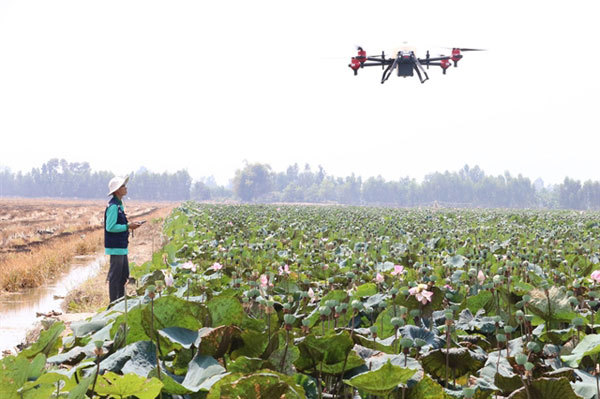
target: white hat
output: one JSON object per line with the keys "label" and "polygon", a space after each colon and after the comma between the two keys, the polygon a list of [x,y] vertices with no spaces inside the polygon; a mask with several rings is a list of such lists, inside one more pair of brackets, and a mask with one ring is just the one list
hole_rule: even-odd
{"label": "white hat", "polygon": [[108,183],[109,191],[107,195],[111,195],[112,194],[116,191],[122,186],[127,184],[129,177],[127,176],[123,177],[117,176],[113,178],[109,181],[109,185]]}

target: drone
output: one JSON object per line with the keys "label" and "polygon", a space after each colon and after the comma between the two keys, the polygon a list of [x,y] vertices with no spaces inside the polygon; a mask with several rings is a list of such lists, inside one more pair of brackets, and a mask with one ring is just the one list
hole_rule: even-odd
{"label": "drone", "polygon": [[440,66],[444,75],[451,64],[451,60],[456,68],[458,65],[458,61],[463,58],[462,52],[475,51],[485,51],[481,49],[467,48],[453,48],[450,56],[441,55],[436,57],[431,57],[428,49],[425,58],[417,58],[413,50],[400,50],[394,58],[387,58],[383,50],[381,55],[371,56],[367,56],[366,52],[362,47],[358,47],[358,55],[352,58],[349,66],[353,71],[356,77],[360,68],[371,66],[381,66],[384,71],[381,80],[382,85],[388,79],[395,69],[397,72],[397,76],[402,77],[414,76],[415,71],[421,83],[427,81],[429,77],[423,66],[426,66],[428,70],[430,66]]}

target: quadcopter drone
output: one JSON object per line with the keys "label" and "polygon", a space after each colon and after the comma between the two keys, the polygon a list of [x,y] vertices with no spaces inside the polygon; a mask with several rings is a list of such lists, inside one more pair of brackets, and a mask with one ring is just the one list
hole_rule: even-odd
{"label": "quadcopter drone", "polygon": [[384,52],[376,56],[367,56],[366,52],[362,47],[358,47],[358,56],[352,57],[351,62],[348,66],[354,71],[354,75],[357,75],[359,69],[368,66],[381,66],[384,70],[381,81],[382,85],[388,79],[393,71],[397,69],[397,76],[407,77],[408,76],[414,76],[414,72],[416,72],[422,84],[429,79],[428,75],[423,68],[425,65],[429,70],[429,66],[441,66],[444,75],[450,66],[452,61],[457,68],[458,61],[464,57],[460,52],[471,51],[485,51],[480,49],[464,48],[453,48],[450,56],[445,56],[431,57],[428,50],[425,58],[417,58],[412,50],[400,50],[394,58],[387,58]]}

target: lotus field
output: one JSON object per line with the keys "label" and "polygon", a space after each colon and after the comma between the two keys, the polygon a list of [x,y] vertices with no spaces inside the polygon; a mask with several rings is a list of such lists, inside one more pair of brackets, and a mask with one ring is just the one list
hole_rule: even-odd
{"label": "lotus field", "polygon": [[401,398],[405,399],[468,398],[599,398],[600,327],[596,314],[600,293],[599,214],[555,211],[393,209],[326,206],[208,205],[188,202],[175,209],[163,226],[170,242],[149,263],[131,268],[137,279],[137,296],[129,296],[84,322],[72,323],[72,335],[61,334],[66,327],[58,321],[48,326],[37,342],[17,355],[0,359],[0,398],[7,398],[287,398]]}

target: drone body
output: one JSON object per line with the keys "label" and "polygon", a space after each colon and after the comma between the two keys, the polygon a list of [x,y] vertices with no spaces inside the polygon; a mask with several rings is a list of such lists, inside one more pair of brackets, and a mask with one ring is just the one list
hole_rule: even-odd
{"label": "drone body", "polygon": [[385,53],[375,56],[367,56],[366,51],[362,47],[358,47],[358,56],[352,57],[351,62],[348,66],[354,71],[354,75],[357,75],[359,69],[364,67],[373,66],[381,66],[384,71],[381,80],[382,85],[387,80],[394,70],[398,71],[396,75],[401,77],[414,76],[415,71],[422,83],[429,79],[428,75],[423,67],[436,66],[440,66],[444,74],[453,61],[455,67],[458,67],[458,61],[463,58],[461,51],[483,51],[478,49],[460,48],[453,48],[451,56],[430,57],[428,50],[425,58],[417,58],[412,50],[402,50],[398,52],[395,58],[386,58]]}

